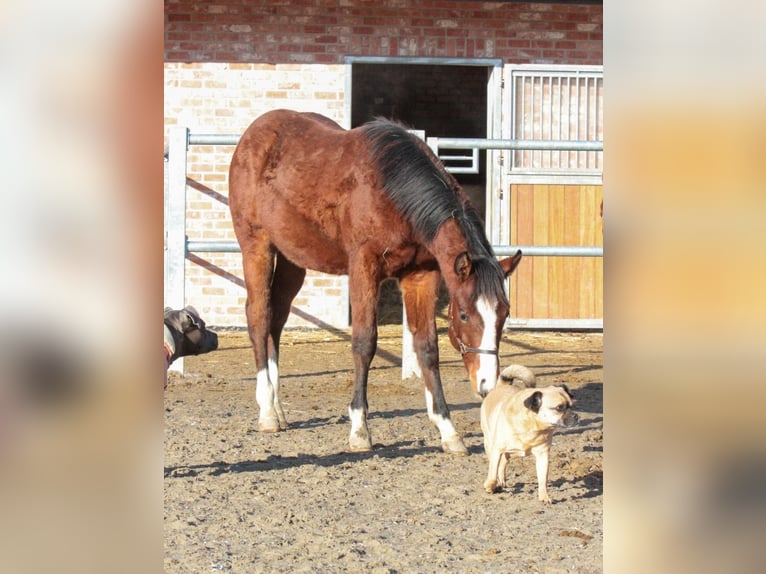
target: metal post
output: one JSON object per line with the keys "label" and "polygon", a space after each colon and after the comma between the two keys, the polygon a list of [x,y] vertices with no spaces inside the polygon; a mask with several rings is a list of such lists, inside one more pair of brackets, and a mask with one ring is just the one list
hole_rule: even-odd
{"label": "metal post", "polygon": [[[165,290],[164,294],[165,306],[177,309],[183,308],[185,304],[185,270],[186,236],[185,222],[186,216],[186,174],[188,129],[184,127],[172,127],[169,134],[168,163],[168,186],[165,227],[166,273],[164,286]],[[174,361],[171,369],[183,372],[183,358]]]}

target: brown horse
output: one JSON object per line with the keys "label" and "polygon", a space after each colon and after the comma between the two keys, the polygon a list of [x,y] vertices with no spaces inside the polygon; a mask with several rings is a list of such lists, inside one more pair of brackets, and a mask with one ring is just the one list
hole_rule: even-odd
{"label": "brown horse", "polygon": [[354,370],[354,393],[349,409],[351,423],[350,448],[356,451],[371,450],[372,444],[367,424],[367,385],[369,368],[377,346],[377,301],[380,281],[392,276],[399,280],[408,323],[423,376],[428,416],[441,433],[442,448],[447,452],[468,453],[451,421],[440,378],[435,309],[442,276],[450,296],[449,338],[461,354],[475,391],[484,397],[495,385],[499,370],[497,354],[501,331],[510,309],[503,282],[521,260],[521,253],[497,262],[478,216],[458,184],[423,142],[395,123],[379,119],[348,131],[322,115],[277,109],[260,116],[245,131],[232,157],[229,178],[229,200],[236,236],[241,247],[247,296],[246,315],[257,368],[256,396],[260,431],[275,432],[288,426],[279,399],[278,357],[280,336],[307,269],[349,276]]}

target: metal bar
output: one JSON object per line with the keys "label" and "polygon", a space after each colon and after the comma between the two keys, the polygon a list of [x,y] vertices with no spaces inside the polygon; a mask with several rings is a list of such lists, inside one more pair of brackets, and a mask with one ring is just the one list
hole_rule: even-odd
{"label": "metal bar", "polygon": [[550,140],[487,139],[475,138],[454,138],[428,137],[429,146],[433,149],[436,144],[438,148],[449,149],[474,148],[483,149],[522,150],[579,151],[603,151],[603,141],[571,140],[554,141]]}
{"label": "metal bar", "polygon": [[[564,256],[603,257],[603,247],[597,246],[526,246],[494,245],[493,250],[496,256],[508,256],[513,254],[520,248],[524,256]],[[236,241],[187,241],[186,252],[200,252],[235,253],[240,252],[240,247]]]}
{"label": "metal bar", "polygon": [[[591,80],[594,80],[596,78],[585,78],[585,113],[586,133],[586,137],[590,137],[591,121],[591,111],[590,107],[591,89]],[[586,153],[585,156],[585,169],[590,168],[590,154]]]}
{"label": "metal bar", "polygon": [[512,255],[520,248],[524,256],[555,256],[578,257],[603,257],[603,247],[599,246],[493,246],[494,253],[498,256],[507,256]]}
{"label": "metal bar", "polygon": [[231,253],[241,252],[239,244],[235,241],[187,241],[186,248],[187,252],[208,252]]}
{"label": "metal bar", "polygon": [[502,66],[504,60],[496,58],[452,58],[430,57],[390,56],[345,56],[343,61],[347,64],[397,64],[420,65],[453,65],[483,67],[497,67]]}
{"label": "metal bar", "polygon": [[568,330],[572,329],[577,330],[603,330],[603,318],[565,319],[548,319],[532,318],[526,319],[508,318],[504,325],[504,329],[525,329]]}
{"label": "metal bar", "polygon": [[[561,85],[561,76],[558,76],[556,79],[559,85],[556,91],[559,97],[559,110],[558,114],[559,122],[559,127],[558,134],[556,134],[556,139],[563,139],[561,136],[562,126],[564,125],[563,102],[564,100]],[[559,150],[559,156],[556,165],[557,169],[561,169],[563,163],[561,159],[561,150]]]}
{"label": "metal bar", "polygon": [[241,135],[222,134],[190,134],[188,137],[188,145],[237,145]]}
{"label": "metal bar", "polygon": [[[465,149],[469,148],[482,149],[523,150],[577,151],[603,151],[603,141],[569,140],[556,141],[546,140],[489,139],[477,138],[428,138],[429,142],[434,139],[440,148],[449,149]],[[188,145],[236,145],[240,139],[239,135],[216,134],[188,134]]]}

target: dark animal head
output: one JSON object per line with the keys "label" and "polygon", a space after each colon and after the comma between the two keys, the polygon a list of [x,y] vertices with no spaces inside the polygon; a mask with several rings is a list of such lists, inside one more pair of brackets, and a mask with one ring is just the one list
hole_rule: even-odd
{"label": "dark animal head", "polygon": [[217,349],[218,343],[217,333],[206,328],[205,324],[194,307],[188,305],[179,311],[168,307],[164,308],[164,322],[166,326],[171,327],[177,354],[179,356],[197,355],[209,352]]}
{"label": "dark animal head", "polygon": [[508,315],[510,306],[503,287],[503,282],[518,265],[522,256],[518,250],[515,255],[497,262],[494,258],[480,258],[472,260],[467,253],[461,254],[455,261],[455,271],[460,281],[459,286],[452,295],[448,313],[449,326],[448,332],[451,343],[461,354],[475,392],[484,397],[495,387],[499,371],[498,349],[503,326]]}

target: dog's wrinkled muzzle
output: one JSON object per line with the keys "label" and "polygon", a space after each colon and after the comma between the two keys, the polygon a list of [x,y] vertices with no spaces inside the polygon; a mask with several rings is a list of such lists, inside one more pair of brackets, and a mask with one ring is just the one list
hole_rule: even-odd
{"label": "dog's wrinkled muzzle", "polygon": [[563,423],[565,427],[571,427],[576,426],[579,422],[579,417],[575,412],[570,412],[564,419]]}

